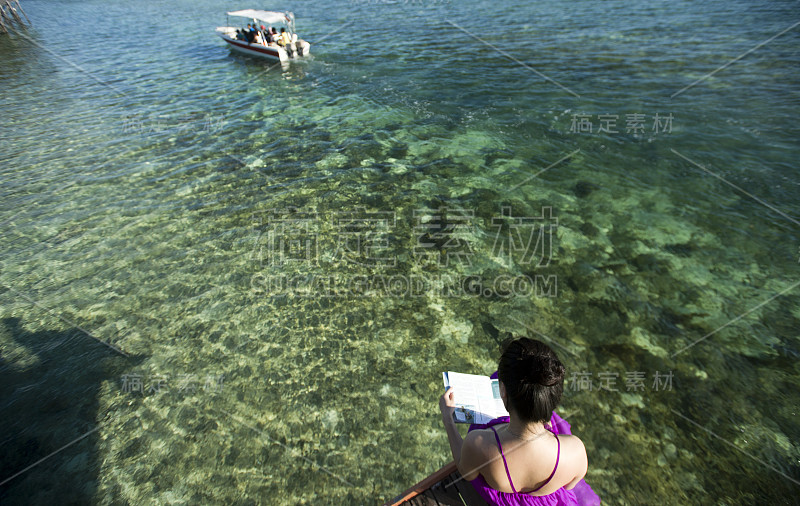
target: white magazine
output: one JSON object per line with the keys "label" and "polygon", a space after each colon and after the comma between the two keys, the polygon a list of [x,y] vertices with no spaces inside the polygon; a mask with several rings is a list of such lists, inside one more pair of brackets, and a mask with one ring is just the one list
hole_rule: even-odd
{"label": "white magazine", "polygon": [[504,406],[499,391],[499,380],[490,378],[486,376],[451,372],[443,372],[444,387],[454,387],[454,399],[457,406],[453,416],[456,423],[467,423],[484,424],[497,417],[509,415]]}

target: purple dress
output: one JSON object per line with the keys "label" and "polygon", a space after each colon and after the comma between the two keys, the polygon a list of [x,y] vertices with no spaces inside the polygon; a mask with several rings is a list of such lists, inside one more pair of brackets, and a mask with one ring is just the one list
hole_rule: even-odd
{"label": "purple dress", "polygon": [[[600,498],[583,479],[571,490],[567,490],[562,487],[550,494],[541,496],[533,496],[526,493],[517,492],[512,482],[499,438],[495,431],[495,438],[502,456],[509,482],[514,493],[509,493],[496,490],[490,487],[480,473],[474,480],[469,480],[479,495],[490,505],[509,506],[559,506],[576,505],[595,506],[600,504]],[[548,429],[554,434],[571,434],[571,428],[569,423],[553,411]],[[506,423],[510,420],[508,416],[504,416],[492,420],[486,424],[472,424],[468,431],[491,428],[494,433],[494,425]],[[554,475],[558,466],[560,455],[560,440],[558,454],[554,468],[550,476],[537,490],[547,484]],[[490,377],[497,378],[497,371]]]}

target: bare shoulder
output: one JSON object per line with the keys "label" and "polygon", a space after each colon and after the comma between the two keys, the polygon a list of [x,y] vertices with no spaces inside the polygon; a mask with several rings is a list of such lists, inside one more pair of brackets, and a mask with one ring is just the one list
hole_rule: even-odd
{"label": "bare shoulder", "polygon": [[585,447],[582,441],[578,436],[567,434],[559,434],[558,437],[561,442],[562,446],[567,450],[573,450],[585,453]]}
{"label": "bare shoulder", "polygon": [[583,442],[577,436],[571,435],[559,435],[558,437],[561,442],[561,452],[563,465],[567,467],[573,478],[564,488],[570,489],[574,487],[580,479],[584,477],[588,469],[588,460],[586,450]]}
{"label": "bare shoulder", "polygon": [[482,430],[478,429],[468,433],[464,439],[461,454],[461,459],[457,466],[462,476],[467,480],[475,479],[479,473],[478,469],[486,462],[488,430]]}
{"label": "bare shoulder", "polygon": [[466,437],[469,438],[474,438],[475,441],[479,441],[482,443],[494,443],[496,447],[494,432],[488,428],[483,429],[475,429],[469,432]]}
{"label": "bare shoulder", "polygon": [[494,443],[494,438],[489,429],[477,429],[469,432],[464,439],[464,447],[469,447],[472,452],[477,454],[484,455],[490,442]]}
{"label": "bare shoulder", "polygon": [[586,461],[586,450],[584,444],[580,438],[574,435],[557,435],[561,443],[562,453],[564,455],[572,460],[579,461]]}

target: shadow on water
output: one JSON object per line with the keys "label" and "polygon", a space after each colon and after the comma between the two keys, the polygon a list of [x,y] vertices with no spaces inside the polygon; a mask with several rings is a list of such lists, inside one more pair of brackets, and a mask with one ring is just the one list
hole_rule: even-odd
{"label": "shadow on water", "polygon": [[[41,49],[24,38],[13,33],[0,33],[0,53],[2,57],[2,65],[0,65],[0,83],[7,80],[16,82],[21,75],[31,75],[38,77],[45,78],[49,67],[39,57]],[[34,37],[31,30],[21,29],[20,33],[30,38]]]}
{"label": "shadow on water", "polygon": [[121,374],[140,363],[143,357],[124,357],[88,337],[79,329],[28,331],[20,318],[11,317],[0,320],[0,435],[0,483],[0,504],[88,504],[94,502],[102,459],[99,453],[98,440],[106,414],[99,411],[98,401],[102,388],[108,388],[108,382],[116,386]]}

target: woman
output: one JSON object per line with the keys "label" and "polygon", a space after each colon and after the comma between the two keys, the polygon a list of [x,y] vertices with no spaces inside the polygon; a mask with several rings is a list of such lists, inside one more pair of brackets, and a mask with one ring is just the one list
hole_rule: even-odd
{"label": "woman", "polygon": [[457,393],[450,387],[440,399],[440,407],[453,456],[461,475],[473,485],[479,495],[491,505],[560,505],[599,504],[599,498],[583,480],[588,468],[586,451],[580,439],[570,434],[569,424],[553,412],[561,400],[565,368],[554,352],[545,343],[527,338],[520,338],[505,344],[499,363],[498,371],[491,376],[499,378],[500,396],[510,416],[497,418],[484,425],[472,425],[465,439],[461,438],[453,418]]}

